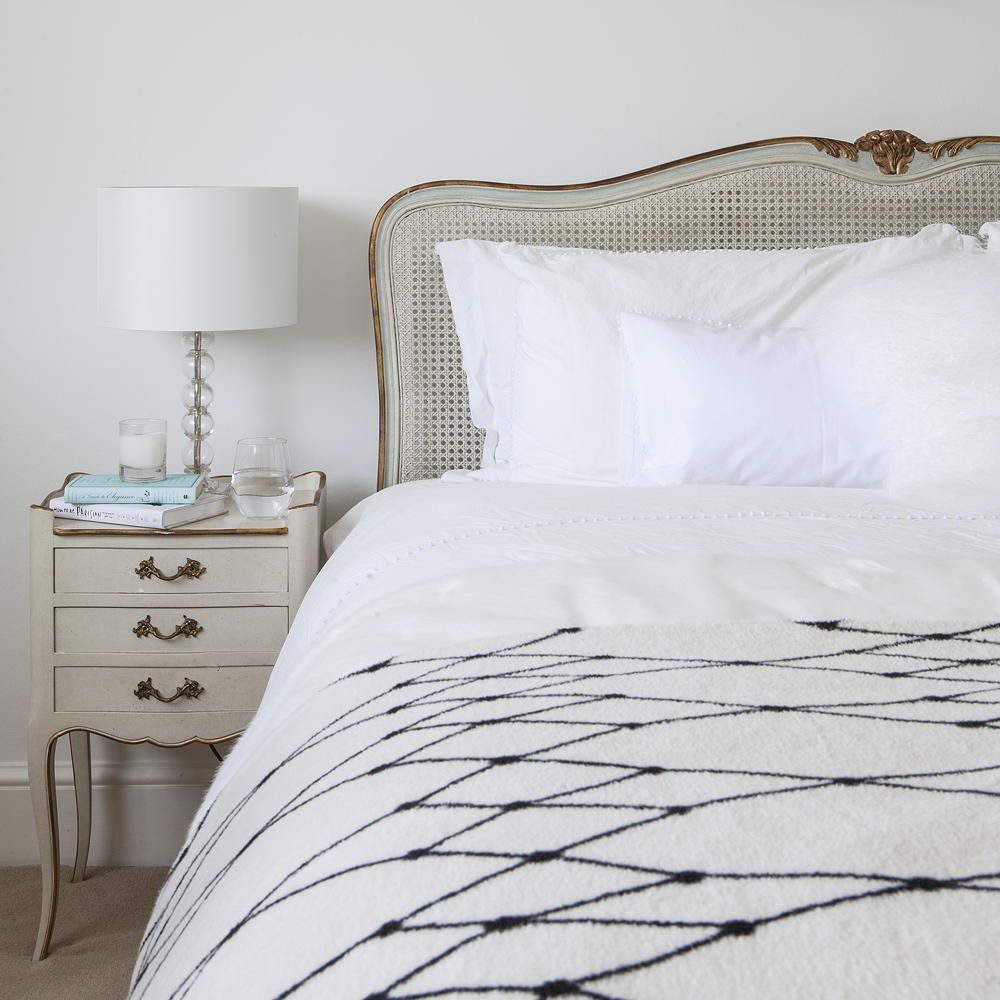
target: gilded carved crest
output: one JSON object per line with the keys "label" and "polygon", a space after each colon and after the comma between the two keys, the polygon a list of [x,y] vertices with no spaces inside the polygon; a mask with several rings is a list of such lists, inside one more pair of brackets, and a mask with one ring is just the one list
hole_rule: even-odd
{"label": "gilded carved crest", "polygon": [[916,152],[930,152],[931,146],[911,133],[900,130],[875,130],[867,133],[855,141],[858,149],[870,153],[874,162],[883,174],[905,174]]}
{"label": "gilded carved crest", "polygon": [[929,143],[904,130],[882,129],[866,133],[853,142],[815,137],[808,139],[817,149],[834,157],[858,161],[861,152],[869,153],[882,174],[899,175],[906,173],[917,152],[926,153],[935,161],[944,155],[953,156],[982,142],[999,142],[1000,138],[991,136],[977,136],[953,138]]}

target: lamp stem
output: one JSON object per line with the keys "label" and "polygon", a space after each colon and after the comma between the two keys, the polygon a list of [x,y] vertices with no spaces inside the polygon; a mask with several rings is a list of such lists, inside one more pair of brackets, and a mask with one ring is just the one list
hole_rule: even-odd
{"label": "lamp stem", "polygon": [[194,420],[194,464],[197,471],[201,471],[202,461],[201,453],[202,445],[202,332],[198,331],[194,335],[194,405],[195,409]]}
{"label": "lamp stem", "polygon": [[185,358],[185,371],[189,379],[183,395],[186,409],[182,422],[182,428],[188,441],[184,456],[185,470],[189,473],[209,475],[213,458],[213,449],[207,440],[214,428],[214,420],[209,411],[214,392],[206,380],[214,371],[214,360],[205,348],[210,347],[214,340],[214,334],[196,331],[184,335],[184,341],[187,351]]}

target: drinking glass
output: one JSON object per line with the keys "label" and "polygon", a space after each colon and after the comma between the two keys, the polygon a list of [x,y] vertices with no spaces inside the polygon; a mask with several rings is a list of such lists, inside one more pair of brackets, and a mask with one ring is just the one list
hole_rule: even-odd
{"label": "drinking glass", "polygon": [[258,437],[238,440],[232,477],[232,489],[236,504],[243,516],[251,518],[280,518],[286,513],[294,489],[286,439],[274,437]]}
{"label": "drinking glass", "polygon": [[131,418],[119,421],[119,475],[122,480],[129,482],[146,483],[166,479],[167,420],[156,418]]}

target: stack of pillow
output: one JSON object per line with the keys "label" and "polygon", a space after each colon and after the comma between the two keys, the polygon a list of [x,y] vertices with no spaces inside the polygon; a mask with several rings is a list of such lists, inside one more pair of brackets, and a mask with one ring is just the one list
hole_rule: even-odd
{"label": "stack of pillow", "polygon": [[948,225],[930,225],[913,236],[805,250],[621,253],[534,247],[466,240],[438,244],[468,380],[473,421],[487,432],[480,469],[470,474],[479,479],[556,483],[648,485],[704,484],[867,487],[900,490],[936,486],[965,489],[1000,483],[1000,353],[994,325],[1000,315],[1000,232],[988,223],[977,240]]}

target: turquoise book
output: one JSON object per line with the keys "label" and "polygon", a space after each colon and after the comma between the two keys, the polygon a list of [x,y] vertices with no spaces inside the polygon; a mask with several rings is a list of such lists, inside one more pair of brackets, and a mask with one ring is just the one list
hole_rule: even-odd
{"label": "turquoise book", "polygon": [[175,474],[157,482],[145,483],[128,482],[115,475],[97,475],[86,474],[75,477],[65,488],[64,497],[67,502],[75,505],[98,504],[193,504],[204,488],[205,476],[196,474]]}

